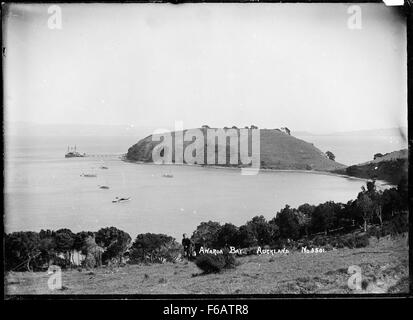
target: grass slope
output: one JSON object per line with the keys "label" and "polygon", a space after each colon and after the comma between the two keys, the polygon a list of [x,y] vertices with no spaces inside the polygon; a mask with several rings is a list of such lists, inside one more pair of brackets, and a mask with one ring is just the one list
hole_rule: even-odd
{"label": "grass slope", "polygon": [[336,170],[334,172],[351,176],[368,179],[375,179],[388,181],[392,184],[397,185],[402,178],[407,178],[408,162],[408,149],[402,149],[404,150],[395,151],[384,155],[371,161],[360,164],[349,166],[349,167]]}
{"label": "grass slope", "polygon": [[[371,239],[368,247],[356,249],[341,249],[315,254],[308,254],[293,252],[287,255],[256,255],[237,258],[241,264],[235,269],[230,269],[218,274],[202,275],[193,262],[184,262],[147,265],[129,265],[119,268],[102,268],[91,271],[82,271],[72,270],[63,272],[62,279],[64,290],[49,291],[47,284],[48,276],[45,272],[9,272],[5,278],[5,294],[290,294],[302,294],[313,293],[317,294],[376,293],[408,293],[408,253],[407,236],[395,238]],[[359,291],[353,291],[347,285],[350,275],[346,272],[351,265],[358,265],[362,269],[363,289]]]}

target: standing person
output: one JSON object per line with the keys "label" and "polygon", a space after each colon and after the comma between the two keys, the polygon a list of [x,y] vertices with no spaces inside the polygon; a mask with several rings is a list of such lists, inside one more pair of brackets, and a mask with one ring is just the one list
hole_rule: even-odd
{"label": "standing person", "polygon": [[188,260],[190,260],[192,256],[191,249],[191,240],[185,236],[187,235],[185,234],[183,234],[182,244],[184,249],[184,256],[186,256]]}

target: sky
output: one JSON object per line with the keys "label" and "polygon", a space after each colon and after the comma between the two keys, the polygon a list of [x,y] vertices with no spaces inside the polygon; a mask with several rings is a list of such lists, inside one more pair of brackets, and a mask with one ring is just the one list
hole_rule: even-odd
{"label": "sky", "polygon": [[70,124],[125,125],[156,128],[174,127],[175,121],[182,121],[185,128],[199,127],[205,123],[213,127],[256,125],[262,128],[275,128],[286,126],[295,131],[347,131],[407,126],[407,81],[406,24],[393,8],[371,3],[361,5],[361,29],[348,28],[349,5],[345,4],[60,4],[62,21],[61,29],[48,28],[49,13],[47,4],[11,4],[3,22],[6,54],[3,58],[5,98],[4,119],[9,122],[31,122],[41,124]]}

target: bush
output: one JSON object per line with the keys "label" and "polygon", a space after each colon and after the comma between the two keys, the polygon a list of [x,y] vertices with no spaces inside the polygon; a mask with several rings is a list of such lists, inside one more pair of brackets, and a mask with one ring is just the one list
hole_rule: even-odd
{"label": "bush", "polygon": [[382,228],[382,236],[390,235],[393,236],[406,232],[408,232],[409,226],[408,215],[406,214],[399,214],[390,220],[384,222]]}
{"label": "bush", "polygon": [[355,239],[354,244],[356,248],[358,248],[365,247],[369,245],[369,236],[366,234],[362,235],[360,235],[355,237]]}
{"label": "bush", "polygon": [[356,248],[360,248],[365,247],[369,245],[369,235],[367,234],[358,235],[350,234],[350,235],[339,237],[336,239],[333,245],[339,248],[341,248],[346,247],[351,249]]}
{"label": "bush", "polygon": [[336,237],[332,240],[331,244],[333,247],[340,248],[344,248],[345,246],[345,245],[343,241],[342,237]]}
{"label": "bush", "polygon": [[366,231],[368,232],[366,232],[369,237],[375,237],[380,238],[382,235],[382,229],[380,227],[374,226],[372,227],[371,227]]}
{"label": "bush", "polygon": [[196,258],[195,263],[205,274],[213,273],[217,273],[225,269],[235,268],[236,264],[236,260],[234,256],[226,252],[224,254],[220,254],[216,255],[212,254],[208,254],[202,255]]}
{"label": "bush", "polygon": [[314,236],[313,242],[315,246],[324,246],[328,244],[328,242],[329,242],[327,237],[325,236],[320,235],[315,237]]}
{"label": "bush", "polygon": [[271,247],[276,250],[281,250],[285,248],[290,249],[291,249],[291,247],[292,241],[288,241],[287,239],[276,239],[278,240],[274,241]]}
{"label": "bush", "polygon": [[245,255],[255,255],[257,253],[258,247],[259,246],[255,246],[253,247],[249,247],[244,249]]}
{"label": "bush", "polygon": [[333,246],[329,244],[326,245],[322,248],[327,251],[329,251],[333,250]]}
{"label": "bush", "polygon": [[90,269],[95,267],[96,265],[96,260],[94,255],[90,253],[88,253],[85,258],[82,262],[82,266],[86,268],[86,269]]}
{"label": "bush", "polygon": [[196,258],[195,263],[199,269],[200,268],[205,274],[212,273],[217,273],[224,269],[225,265],[225,258],[221,255],[206,254],[200,256]]}

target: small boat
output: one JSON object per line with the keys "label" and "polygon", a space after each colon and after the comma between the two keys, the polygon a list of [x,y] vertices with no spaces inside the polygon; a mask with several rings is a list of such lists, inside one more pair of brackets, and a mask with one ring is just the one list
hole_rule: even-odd
{"label": "small boat", "polygon": [[107,186],[102,185],[104,186],[99,186],[100,189],[109,189],[109,187]]}
{"label": "small boat", "polygon": [[85,174],[83,173],[79,176],[88,177],[97,177],[97,175],[95,174]]}
{"label": "small boat", "polygon": [[125,198],[114,197],[116,198],[113,200],[112,199],[112,203],[119,203],[128,201],[132,198],[129,197]]}
{"label": "small boat", "polygon": [[171,178],[174,176],[172,174],[166,173],[162,175],[164,177]]}
{"label": "small boat", "polygon": [[101,166],[100,169],[107,169],[109,168],[105,166]]}

